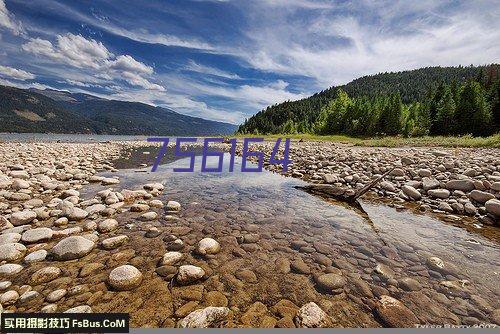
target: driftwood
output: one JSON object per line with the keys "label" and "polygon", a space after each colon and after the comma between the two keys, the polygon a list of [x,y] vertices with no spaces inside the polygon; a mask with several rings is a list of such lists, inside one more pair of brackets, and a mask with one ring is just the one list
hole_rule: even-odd
{"label": "driftwood", "polygon": [[311,184],[304,186],[297,186],[296,188],[304,190],[309,192],[338,200],[355,206],[360,207],[359,203],[357,201],[358,199],[372,188],[378,183],[385,177],[395,169],[395,165],[387,171],[376,179],[372,181],[361,189],[354,193],[347,193],[345,189],[341,187],[328,184]]}
{"label": "driftwood", "polygon": [[311,184],[304,186],[297,186],[296,188],[319,196],[328,199],[333,199],[345,203],[352,208],[355,208],[366,220],[372,229],[384,245],[388,245],[380,234],[378,229],[372,221],[367,213],[359,202],[358,199],[372,188],[386,176],[393,171],[396,167],[394,166],[376,179],[372,181],[354,194],[348,193],[346,195],[346,191],[344,188],[328,184]]}

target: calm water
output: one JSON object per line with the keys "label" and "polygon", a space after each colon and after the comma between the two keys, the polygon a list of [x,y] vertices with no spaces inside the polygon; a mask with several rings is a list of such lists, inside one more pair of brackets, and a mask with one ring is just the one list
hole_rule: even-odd
{"label": "calm water", "polygon": [[[332,271],[332,267],[340,268],[341,274],[348,278],[346,303],[355,300],[359,305],[368,298],[352,289],[351,279],[360,279],[367,283],[375,294],[389,294],[403,301],[423,323],[454,323],[450,319],[458,318],[463,322],[489,322],[488,312],[478,306],[477,297],[481,297],[493,308],[499,308],[500,292],[499,276],[500,270],[500,247],[495,243],[427,216],[398,211],[386,206],[362,203],[371,220],[343,207],[331,204],[295,188],[304,182],[265,171],[261,173],[240,173],[240,162],[237,158],[234,174],[227,172],[227,165],[222,174],[172,173],[172,167],[188,166],[187,158],[161,166],[155,174],[148,169],[120,171],[112,174],[121,177],[120,188],[139,189],[148,182],[162,182],[166,188],[161,200],[176,200],[183,205],[178,221],[164,225],[167,230],[185,227],[192,231],[183,238],[197,240],[208,235],[220,240],[233,236],[237,237],[250,232],[259,234],[258,248],[243,257],[246,261],[242,266],[259,273],[259,282],[244,288],[247,298],[232,290],[234,304],[245,308],[251,301],[275,302],[281,298],[287,298],[299,304],[323,298],[338,302],[338,297],[316,291],[312,277],[290,273],[285,282],[276,274],[275,259],[304,260],[311,269],[312,275]],[[223,260],[214,263],[212,269],[223,278],[239,268],[227,268],[224,264],[240,261],[229,251],[225,253],[223,244],[223,253],[219,255]],[[416,292],[405,292],[397,282],[404,278],[414,278],[422,288]],[[428,259],[432,255],[445,261],[446,272],[439,272],[429,266]],[[394,280],[388,280],[374,270],[379,263],[384,263],[391,269]],[[325,246],[320,252],[333,262],[332,266],[318,263],[318,245]],[[290,245],[290,241],[302,241],[309,245],[298,250]],[[195,171],[200,169],[202,159],[196,158]],[[443,285],[446,280],[460,288],[450,288]],[[100,187],[93,186],[86,191],[92,193]],[[262,290],[268,291],[263,299]],[[230,161],[227,153],[224,161]],[[288,284],[286,289],[278,287]]]}
{"label": "calm water", "polygon": [[37,141],[50,142],[55,142],[59,141],[64,142],[95,142],[118,141],[125,141],[146,140],[147,136],[116,135],[106,135],[84,134],[56,134],[34,133],[0,133],[0,142],[4,141],[25,142],[33,142]]}

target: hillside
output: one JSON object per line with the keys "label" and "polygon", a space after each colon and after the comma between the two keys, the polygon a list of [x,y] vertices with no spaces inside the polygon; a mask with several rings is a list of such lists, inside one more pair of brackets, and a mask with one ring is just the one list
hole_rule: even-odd
{"label": "hillside", "polygon": [[74,94],[66,92],[50,90],[27,90],[4,86],[0,86],[0,132],[64,133],[114,134],[127,135],[151,135],[192,136],[232,134],[236,129],[236,125],[212,121],[180,114],[169,109],[151,106],[147,104],[103,99],[95,96],[84,94]]}
{"label": "hillside", "polygon": [[[239,128],[238,133],[279,133],[287,132],[285,128],[289,128],[287,122],[295,125],[296,129],[292,129],[292,132],[314,132],[318,129],[313,129],[315,123],[317,123],[321,113],[337,95],[339,91],[343,91],[351,98],[365,98],[369,100],[382,99],[396,94],[403,104],[409,105],[419,102],[424,103],[440,85],[460,85],[468,80],[475,79],[480,80],[489,75],[490,66],[472,66],[460,67],[429,67],[409,71],[385,73],[367,76],[356,79],[345,85],[329,88],[304,99],[296,101],[289,101],[268,107],[244,122]],[[370,133],[362,133],[358,135],[370,135]],[[496,74],[499,67],[494,67]]]}

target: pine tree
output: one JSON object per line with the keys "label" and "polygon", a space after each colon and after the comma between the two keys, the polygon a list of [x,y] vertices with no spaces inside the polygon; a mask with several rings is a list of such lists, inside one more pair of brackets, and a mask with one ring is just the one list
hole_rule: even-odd
{"label": "pine tree", "polygon": [[450,87],[446,86],[444,88],[443,94],[437,105],[437,111],[436,118],[434,124],[435,133],[442,135],[448,135],[454,133],[455,129],[455,108],[456,108],[452,93]]}

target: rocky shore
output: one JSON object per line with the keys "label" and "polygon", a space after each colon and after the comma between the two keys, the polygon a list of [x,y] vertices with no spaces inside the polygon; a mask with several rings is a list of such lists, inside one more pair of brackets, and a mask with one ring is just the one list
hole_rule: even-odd
{"label": "rocky shore", "polygon": [[[353,194],[391,168],[396,167],[392,172],[373,188],[371,192],[372,198],[390,199],[394,205],[401,207],[404,203],[411,202],[418,205],[420,211],[428,211],[445,214],[448,220],[459,221],[461,216],[477,217],[478,223],[488,225],[498,225],[500,221],[500,149],[470,148],[379,148],[363,147],[327,142],[305,142],[293,141],[290,146],[290,158],[293,162],[284,175],[302,179],[310,183],[331,184],[339,189],[338,193]],[[265,168],[275,172],[281,172],[281,166],[268,164],[275,143],[271,141],[260,144],[252,144],[253,150],[265,152]]]}
{"label": "rocky shore", "polygon": [[[233,183],[212,185],[208,175],[205,183],[180,179],[189,191],[180,192],[173,180],[154,180],[129,189],[114,162],[131,150],[147,146],[138,142],[111,142],[107,143],[0,143],[0,312],[130,312],[132,327],[412,327],[418,324],[500,324],[499,290],[475,283],[468,272],[416,245],[383,241],[359,225],[360,217],[351,221],[344,212],[333,213],[329,207],[303,201],[299,193],[282,202],[268,189],[246,190]],[[314,182],[327,182],[355,190],[396,162],[402,163],[375,192],[402,201],[418,201],[430,209],[475,215],[484,223],[493,224],[498,216],[499,152],[494,150],[367,149],[316,143],[293,143],[291,159],[295,161],[288,174]],[[495,272],[499,265],[496,259],[480,262]],[[484,251],[479,244],[473,251]]]}

